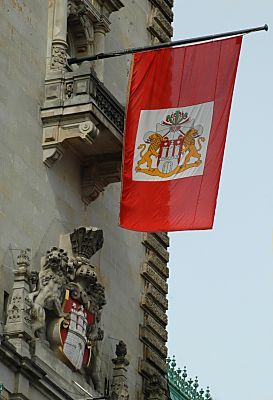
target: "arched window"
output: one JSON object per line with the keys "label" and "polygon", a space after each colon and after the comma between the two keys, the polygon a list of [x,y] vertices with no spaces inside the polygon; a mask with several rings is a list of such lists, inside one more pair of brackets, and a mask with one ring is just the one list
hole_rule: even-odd
{"label": "arched window", "polygon": [[81,57],[92,54],[94,50],[94,35],[93,24],[88,16],[87,11],[85,5],[80,2],[72,1],[72,0],[68,2],[68,9],[67,32],[67,41],[68,47],[67,52],[69,57]]}

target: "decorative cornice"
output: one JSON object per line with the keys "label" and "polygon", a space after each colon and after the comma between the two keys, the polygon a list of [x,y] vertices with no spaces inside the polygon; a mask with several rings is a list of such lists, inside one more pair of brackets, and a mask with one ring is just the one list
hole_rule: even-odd
{"label": "decorative cornice", "polygon": [[113,12],[119,11],[120,9],[124,7],[124,5],[122,1],[118,0],[83,0],[84,3],[87,8],[87,9],[91,10],[96,9],[97,13],[103,15],[106,11],[107,15],[108,16]]}

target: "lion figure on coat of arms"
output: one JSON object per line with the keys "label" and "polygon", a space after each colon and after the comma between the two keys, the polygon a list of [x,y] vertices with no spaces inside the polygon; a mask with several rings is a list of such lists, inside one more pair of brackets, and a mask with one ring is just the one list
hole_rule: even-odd
{"label": "lion figure on coat of arms", "polygon": [[[201,154],[198,152],[201,150],[202,146],[201,141],[204,142],[206,138],[202,137],[199,137],[198,132],[195,128],[191,128],[184,136],[184,140],[183,145],[182,154],[188,152],[185,158],[183,165],[184,165],[188,164],[191,158],[192,157],[196,159],[198,163],[201,163]],[[196,146],[196,138],[198,142],[198,149]]]}
{"label": "lion figure on coat of arms", "polygon": [[[148,170],[152,168],[152,156],[156,157],[157,158],[159,154],[160,145],[164,139],[160,134],[154,132],[149,135],[149,136],[145,141],[147,144],[140,144],[137,149],[141,149],[140,155],[140,159],[137,163],[136,172],[140,167],[140,166],[146,163],[147,163]],[[148,143],[149,145],[147,149],[146,151],[146,149]]]}

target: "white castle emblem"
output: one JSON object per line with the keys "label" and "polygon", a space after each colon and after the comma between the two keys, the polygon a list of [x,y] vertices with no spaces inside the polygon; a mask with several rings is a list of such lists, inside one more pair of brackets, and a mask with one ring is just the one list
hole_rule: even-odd
{"label": "white castle emblem", "polygon": [[88,321],[87,320],[87,316],[82,305],[77,309],[77,305],[73,302],[70,316],[70,320],[67,337],[64,343],[63,350],[65,355],[71,363],[77,370],[81,368],[83,363],[83,359],[87,341],[87,336],[86,334]]}

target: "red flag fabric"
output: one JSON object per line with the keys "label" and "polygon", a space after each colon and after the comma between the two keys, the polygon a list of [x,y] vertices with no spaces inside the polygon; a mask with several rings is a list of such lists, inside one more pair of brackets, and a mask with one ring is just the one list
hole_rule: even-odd
{"label": "red flag fabric", "polygon": [[220,176],[233,91],[242,40],[242,36],[234,38],[177,48],[170,48],[134,54],[127,109],[123,163],[123,172],[120,217],[120,226],[128,229],[147,232],[210,229],[213,225]]}

